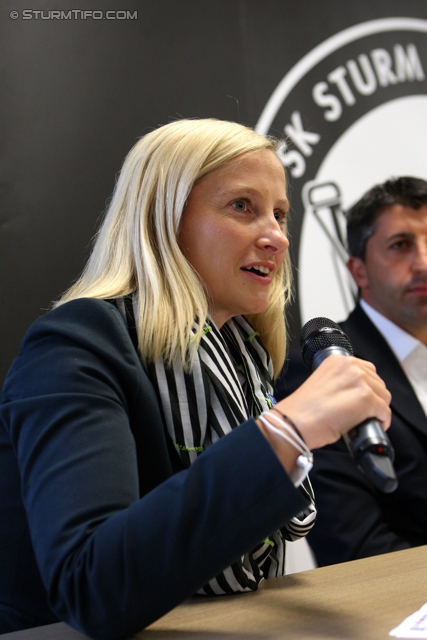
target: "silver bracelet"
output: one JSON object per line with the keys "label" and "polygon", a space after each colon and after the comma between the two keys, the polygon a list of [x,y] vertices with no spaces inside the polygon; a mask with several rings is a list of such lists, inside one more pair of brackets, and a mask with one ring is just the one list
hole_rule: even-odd
{"label": "silver bracelet", "polygon": [[290,426],[292,427],[292,428],[300,438],[301,440],[305,441],[296,425],[295,424],[288,416],[284,414],[275,406],[273,406],[271,410],[272,410],[279,414],[284,421]]}
{"label": "silver bracelet", "polygon": [[[293,428],[277,415],[269,411],[264,411],[259,417],[262,423],[269,429],[284,439],[301,453],[296,460],[296,466],[290,475],[290,477],[296,488],[303,482],[313,465],[313,455],[300,435]],[[272,417],[281,428],[273,425],[270,421]],[[293,426],[293,421],[289,423]]]}

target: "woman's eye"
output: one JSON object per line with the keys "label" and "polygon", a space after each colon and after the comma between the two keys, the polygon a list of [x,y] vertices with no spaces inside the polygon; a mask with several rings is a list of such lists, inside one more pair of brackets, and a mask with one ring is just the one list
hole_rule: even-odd
{"label": "woman's eye", "polygon": [[284,226],[286,222],[286,213],[282,211],[276,211],[274,214],[275,219],[279,222],[280,225]]}
{"label": "woman's eye", "polygon": [[232,205],[236,210],[243,212],[247,211],[247,202],[246,202],[243,200],[237,200],[239,201],[235,201]]}

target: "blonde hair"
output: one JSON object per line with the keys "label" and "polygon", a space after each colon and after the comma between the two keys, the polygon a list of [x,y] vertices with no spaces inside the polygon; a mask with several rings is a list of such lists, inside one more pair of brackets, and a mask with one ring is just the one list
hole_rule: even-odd
{"label": "blonde hair", "polygon": [[[205,175],[244,153],[265,149],[276,150],[275,141],[239,124],[211,119],[180,120],[161,127],[141,138],[129,153],[124,163],[103,222],[97,234],[91,255],[81,276],[61,298],[56,306],[76,298],[89,297],[104,299],[121,297],[132,293],[136,293],[137,313],[136,320],[140,354],[145,363],[163,357],[168,365],[178,356],[187,370],[191,367],[192,360],[201,338],[203,327],[209,312],[207,295],[197,275],[182,253],[177,238],[180,221],[193,185]],[[280,370],[285,356],[286,334],[284,307],[289,296],[291,272],[288,258],[271,284],[269,306],[264,312],[246,317],[258,332],[273,361],[276,375]],[[191,329],[196,316],[200,322],[200,329],[195,338],[191,339]]]}

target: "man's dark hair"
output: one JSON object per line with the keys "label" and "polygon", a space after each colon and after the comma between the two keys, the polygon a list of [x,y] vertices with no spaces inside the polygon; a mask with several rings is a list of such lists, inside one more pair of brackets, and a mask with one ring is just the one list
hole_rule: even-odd
{"label": "man's dark hair", "polygon": [[372,188],[354,205],[346,212],[347,224],[347,242],[350,256],[358,257],[365,260],[366,246],[368,240],[373,234],[375,230],[375,224],[378,214],[386,208],[393,205],[398,204],[417,210],[427,202],[427,181],[412,177],[402,177],[391,179]]}

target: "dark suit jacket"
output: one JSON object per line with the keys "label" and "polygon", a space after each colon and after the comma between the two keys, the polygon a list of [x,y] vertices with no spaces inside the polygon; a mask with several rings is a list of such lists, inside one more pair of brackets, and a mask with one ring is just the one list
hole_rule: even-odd
{"label": "dark suit jacket", "polygon": [[[388,495],[375,489],[355,466],[343,441],[314,452],[314,467],[310,475],[315,493],[318,512],[316,524],[308,536],[308,541],[314,551],[319,564],[326,565],[393,551],[427,543],[427,418],[399,363],[387,343],[358,304],[355,309],[341,326],[350,339],[356,356],[374,362],[379,375],[385,382],[392,395],[392,425],[387,432],[395,450],[395,468],[399,483],[398,490]],[[301,381],[308,375],[298,351],[291,356],[288,372],[281,381],[278,396],[288,395],[293,389],[293,380]]]}
{"label": "dark suit jacket", "polygon": [[246,422],[206,451],[189,469],[181,471],[168,443],[154,390],[146,375],[118,310],[106,301],[83,299],[66,304],[40,318],[29,330],[5,383],[0,408],[0,633],[63,620],[94,637],[108,639],[127,638],[174,607],[304,508],[307,502],[295,488],[252,419]]}

